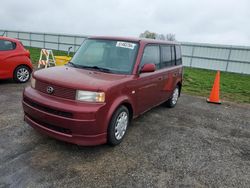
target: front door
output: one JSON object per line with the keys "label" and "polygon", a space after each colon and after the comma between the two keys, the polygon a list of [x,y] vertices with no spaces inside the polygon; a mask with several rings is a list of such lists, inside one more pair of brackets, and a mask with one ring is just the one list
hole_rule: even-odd
{"label": "front door", "polygon": [[156,71],[151,73],[140,73],[136,82],[137,82],[137,89],[136,93],[137,99],[137,108],[139,113],[142,113],[148,110],[161,102],[162,98],[161,100],[160,92],[163,86],[163,76],[161,71],[159,70],[160,66],[160,47],[157,45],[147,45],[144,50],[143,56],[140,65],[140,69],[144,64],[151,63],[152,63],[156,65]]}

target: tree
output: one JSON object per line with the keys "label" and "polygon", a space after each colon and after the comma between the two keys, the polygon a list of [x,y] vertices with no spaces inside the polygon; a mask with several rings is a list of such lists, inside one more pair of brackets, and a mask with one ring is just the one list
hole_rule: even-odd
{"label": "tree", "polygon": [[148,38],[161,40],[176,41],[175,36],[175,34],[169,33],[165,35],[163,34],[158,34],[154,32],[151,32],[147,30],[145,31],[142,33],[141,33],[139,37],[142,38]]}
{"label": "tree", "polygon": [[165,34],[157,34],[157,35],[156,39],[161,40],[166,40],[165,36],[163,35]]}
{"label": "tree", "polygon": [[175,36],[175,34],[169,33],[166,35],[166,40],[171,41],[176,41]]}
{"label": "tree", "polygon": [[141,33],[139,37],[142,38],[147,38],[156,39],[156,36],[157,34],[153,32],[151,32],[147,30],[143,33]]}

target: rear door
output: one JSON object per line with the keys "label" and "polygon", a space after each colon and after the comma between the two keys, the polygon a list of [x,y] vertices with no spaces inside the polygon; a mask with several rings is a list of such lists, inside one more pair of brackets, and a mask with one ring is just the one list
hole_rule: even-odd
{"label": "rear door", "polygon": [[136,90],[137,96],[137,108],[139,113],[142,113],[153,107],[161,102],[160,93],[161,87],[162,89],[162,84],[163,78],[162,73],[160,70],[160,46],[158,45],[147,45],[144,50],[143,56],[140,65],[139,69],[141,69],[144,64],[151,63],[155,64],[157,69],[155,72],[147,73],[141,73],[138,78],[136,85],[137,85],[137,92]]}
{"label": "rear door", "polygon": [[12,56],[15,48],[16,48],[16,44],[10,41],[6,40],[0,39],[0,78],[7,78],[11,77],[12,71],[11,73],[12,68],[12,64],[8,62],[8,58]]}
{"label": "rear door", "polygon": [[172,91],[173,91],[177,84],[177,83],[182,81],[182,73],[183,69],[182,64],[181,47],[180,45],[175,45],[175,64],[173,69],[172,70],[173,82],[173,86]]}
{"label": "rear door", "polygon": [[164,71],[163,82],[164,82],[161,94],[162,94],[161,97],[166,101],[172,94],[172,92],[175,86],[176,80],[176,78],[178,70],[176,67],[176,63],[175,46],[173,45],[161,45],[161,60],[162,58],[161,66]]}

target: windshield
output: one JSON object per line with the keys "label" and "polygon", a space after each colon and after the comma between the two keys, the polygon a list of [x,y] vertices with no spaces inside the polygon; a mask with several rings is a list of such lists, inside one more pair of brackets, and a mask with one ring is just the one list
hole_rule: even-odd
{"label": "windshield", "polygon": [[138,44],[136,43],[122,41],[108,40],[90,39],[86,39],[76,53],[72,59],[70,63],[73,66],[78,68],[93,69],[99,71],[122,74],[131,74],[134,64],[138,48]]}

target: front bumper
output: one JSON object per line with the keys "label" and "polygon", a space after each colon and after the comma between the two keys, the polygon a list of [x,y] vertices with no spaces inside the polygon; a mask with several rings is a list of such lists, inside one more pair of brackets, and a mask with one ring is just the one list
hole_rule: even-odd
{"label": "front bumper", "polygon": [[105,122],[105,104],[96,104],[82,103],[74,101],[51,96],[40,92],[29,87],[24,90],[23,97],[24,120],[30,125],[37,130],[42,133],[63,141],[64,141],[80,145],[95,145],[102,144],[106,143],[107,139],[107,125]]}

